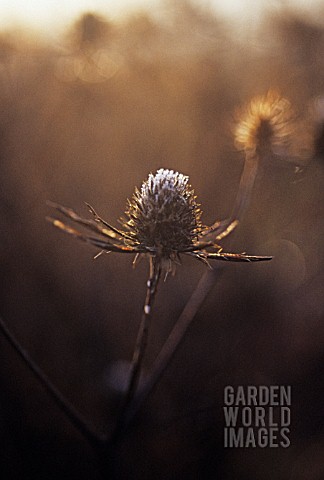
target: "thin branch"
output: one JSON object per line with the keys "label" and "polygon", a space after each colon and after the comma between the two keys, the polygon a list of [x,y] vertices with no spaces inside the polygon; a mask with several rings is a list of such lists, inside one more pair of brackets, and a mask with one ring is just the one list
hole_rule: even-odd
{"label": "thin branch", "polygon": [[86,438],[93,448],[98,449],[106,440],[106,436],[97,433],[94,429],[81,415],[75,408],[51,382],[47,376],[34,361],[27,352],[20,344],[1,317],[0,318],[0,330],[6,339],[16,352],[21,358],[29,369],[34,375],[49,395],[60,409],[70,421],[75,428]]}
{"label": "thin branch", "polygon": [[241,175],[240,182],[233,210],[231,216],[231,220],[234,221],[235,220],[242,221],[242,218],[247,210],[250,202],[255,181],[257,174],[260,161],[260,158],[257,152],[253,153],[247,152],[246,154],[244,166],[243,171]]}
{"label": "thin branch", "polygon": [[152,309],[161,272],[161,265],[160,258],[155,256],[150,256],[150,272],[149,279],[147,283],[147,287],[146,298],[139,329],[134,351],[132,360],[128,387],[114,432],[112,436],[112,442],[117,441],[126,426],[126,420],[128,416],[128,411],[131,406],[137,391],[142,369],[142,365],[147,345],[148,339],[149,328],[151,320]]}

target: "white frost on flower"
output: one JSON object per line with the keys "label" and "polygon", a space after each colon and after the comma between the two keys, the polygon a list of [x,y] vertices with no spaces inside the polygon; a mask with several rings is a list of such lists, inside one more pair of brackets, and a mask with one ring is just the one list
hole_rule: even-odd
{"label": "white frost on flower", "polygon": [[164,189],[172,190],[176,187],[180,193],[184,189],[185,189],[189,181],[189,177],[178,172],[171,170],[161,168],[157,171],[155,175],[150,173],[147,180],[142,184],[141,191],[142,195],[146,196],[150,194],[156,194]]}

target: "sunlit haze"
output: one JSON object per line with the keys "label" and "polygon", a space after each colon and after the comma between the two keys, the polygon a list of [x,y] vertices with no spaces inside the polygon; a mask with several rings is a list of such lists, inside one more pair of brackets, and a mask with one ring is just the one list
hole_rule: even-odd
{"label": "sunlit haze", "polygon": [[[115,0],[66,0],[62,3],[55,0],[11,0],[10,2],[5,0],[0,0],[0,5],[1,27],[5,28],[17,25],[30,27],[39,30],[47,31],[49,27],[54,29],[58,27],[63,27],[74,19],[83,12],[88,11],[94,11],[113,18],[129,14],[139,9],[147,10],[154,14],[160,4],[168,6],[172,2],[157,0]],[[220,15],[230,17],[236,20],[248,20],[252,21],[259,18],[262,12],[275,10],[280,7],[286,6],[301,8],[308,12],[313,7],[319,6],[322,2],[321,0],[289,0],[285,1],[281,0],[260,0],[256,2],[253,0],[230,0],[226,1],[220,0],[197,0],[192,2],[194,4],[208,7],[212,9]]]}

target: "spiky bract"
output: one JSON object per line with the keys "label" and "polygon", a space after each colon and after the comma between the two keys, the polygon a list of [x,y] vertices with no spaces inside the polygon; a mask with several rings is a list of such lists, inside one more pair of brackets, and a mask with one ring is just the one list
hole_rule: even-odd
{"label": "spiky bract", "polygon": [[255,256],[223,252],[221,248],[216,242],[228,235],[237,226],[237,221],[229,222],[215,222],[211,227],[203,226],[201,220],[201,211],[189,182],[188,176],[166,169],[159,169],[155,175],[149,174],[148,179],[143,183],[140,191],[136,189],[132,199],[128,201],[128,206],[126,212],[126,219],[122,220],[123,229],[118,229],[101,218],[89,204],[87,205],[95,220],[82,218],[71,209],[53,203],[49,204],[74,222],[79,224],[97,234],[96,236],[84,234],[57,219],[48,219],[54,226],[79,239],[100,249],[100,253],[107,252],[146,254],[159,260],[167,272],[174,272],[173,263],[179,259],[180,254],[188,254],[208,264],[208,259],[213,259],[233,261],[251,261],[270,260],[272,257]]}

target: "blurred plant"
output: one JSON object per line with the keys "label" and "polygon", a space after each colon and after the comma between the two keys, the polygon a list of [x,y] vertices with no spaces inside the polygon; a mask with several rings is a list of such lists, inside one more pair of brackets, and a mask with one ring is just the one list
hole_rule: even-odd
{"label": "blurred plant", "polygon": [[276,155],[282,160],[284,158],[291,158],[295,143],[298,136],[297,131],[297,115],[289,101],[274,90],[269,90],[267,94],[255,97],[243,108],[237,111],[236,126],[234,130],[234,139],[236,148],[244,153],[245,157],[244,167],[240,182],[240,185],[232,216],[236,218],[241,218],[248,205],[260,162],[268,160],[271,156]]}
{"label": "blurred plant", "polygon": [[74,24],[67,37],[67,44],[63,55],[58,58],[55,72],[57,77],[61,80],[65,82],[81,81],[89,84],[105,82],[113,77],[119,69],[120,65],[120,59],[117,55],[112,53],[110,46],[114,36],[114,30],[111,24],[104,18],[96,14],[90,13],[86,13]]}
{"label": "blurred plant", "polygon": [[[110,445],[117,441],[144,400],[153,388],[171,359],[205,298],[220,277],[221,269],[210,266],[209,260],[239,261],[254,261],[271,260],[266,256],[253,256],[242,253],[225,253],[218,243],[235,229],[247,208],[260,162],[272,154],[285,157],[290,155],[290,149],[298,132],[296,118],[290,103],[273,90],[266,95],[254,98],[247,108],[240,114],[235,133],[235,144],[245,154],[245,162],[234,207],[228,219],[216,222],[210,226],[204,226],[201,220],[201,211],[189,182],[189,177],[173,170],[161,169],[154,175],[150,173],[140,190],[136,189],[127,206],[121,230],[104,221],[91,206],[87,205],[94,219],[86,219],[81,217],[71,209],[54,203],[49,204],[70,220],[97,235],[83,233],[58,219],[48,218],[54,226],[80,240],[100,249],[99,255],[105,252],[129,253],[135,255],[134,264],[139,255],[149,257],[150,269],[145,302],[131,365],[126,395],[112,437],[97,434],[58,391],[23,349],[2,320],[0,326],[6,337],[72,422],[85,436],[98,452],[106,454]],[[143,358],[145,353],[154,300],[160,278],[174,272],[182,254],[191,256],[207,264],[209,268],[203,276],[155,361],[146,381],[140,379]]]}
{"label": "blurred plant", "polygon": [[282,155],[286,155],[293,144],[295,133],[295,127],[296,115],[289,101],[274,90],[269,90],[266,95],[253,98],[246,107],[237,112],[237,123],[235,131],[235,144],[238,149],[243,151],[250,155],[267,155],[271,153]]}

